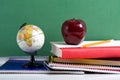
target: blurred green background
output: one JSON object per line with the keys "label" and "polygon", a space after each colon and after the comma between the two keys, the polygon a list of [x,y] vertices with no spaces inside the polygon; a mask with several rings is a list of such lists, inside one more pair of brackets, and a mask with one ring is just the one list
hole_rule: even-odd
{"label": "blurred green background", "polygon": [[16,36],[19,28],[22,24],[26,22],[29,24],[33,24],[39,26],[44,32],[46,37],[44,46],[39,50],[38,54],[42,56],[45,55],[52,55],[52,53],[50,53],[50,42],[53,41],[63,41],[63,39],[61,33],[61,26],[64,21],[72,18],[81,19],[85,21],[87,25],[87,34],[85,40],[93,40],[112,39],[120,39],[120,0],[0,0],[0,56],[26,56],[26,54],[24,54],[18,46],[16,42]]}

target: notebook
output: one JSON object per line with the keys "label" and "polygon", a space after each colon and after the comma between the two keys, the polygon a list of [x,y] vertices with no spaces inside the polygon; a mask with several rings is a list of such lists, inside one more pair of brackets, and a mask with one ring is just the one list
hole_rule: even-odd
{"label": "notebook", "polygon": [[79,71],[83,71],[87,73],[88,72],[101,73],[109,73],[120,74],[120,67],[104,66],[96,65],[91,65],[77,64],[70,64],[56,63],[50,63],[46,64],[52,69],[57,70],[72,70],[76,71],[74,70],[78,71],[81,70]]}
{"label": "notebook", "polygon": [[63,59],[56,57],[50,56],[49,59],[50,57],[50,61],[47,65],[52,69],[59,70],[76,70],[76,71],[80,70],[85,72],[89,72],[102,73],[115,73],[120,74],[119,59]]}

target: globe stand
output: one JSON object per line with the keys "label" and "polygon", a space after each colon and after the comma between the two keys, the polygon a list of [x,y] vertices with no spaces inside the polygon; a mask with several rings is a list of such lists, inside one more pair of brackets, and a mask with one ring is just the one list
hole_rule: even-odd
{"label": "globe stand", "polygon": [[35,61],[35,56],[33,55],[31,55],[30,62],[27,63],[23,65],[23,67],[28,68],[39,68],[43,66],[43,65]]}

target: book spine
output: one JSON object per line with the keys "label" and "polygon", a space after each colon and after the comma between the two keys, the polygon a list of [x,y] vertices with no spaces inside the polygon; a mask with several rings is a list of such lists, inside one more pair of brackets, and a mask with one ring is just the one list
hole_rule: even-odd
{"label": "book spine", "polygon": [[120,47],[89,47],[85,48],[60,48],[62,51],[61,55],[62,53],[62,58],[116,58],[120,57]]}

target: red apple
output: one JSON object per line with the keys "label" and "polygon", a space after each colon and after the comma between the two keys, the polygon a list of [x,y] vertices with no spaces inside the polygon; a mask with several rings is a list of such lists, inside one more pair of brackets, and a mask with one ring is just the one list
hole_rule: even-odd
{"label": "red apple", "polygon": [[72,18],[74,19],[67,20],[62,24],[62,28],[61,29],[64,40],[67,44],[70,44],[75,45],[79,44],[84,40],[86,33],[86,25],[84,21],[82,20],[76,19]]}

